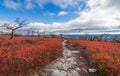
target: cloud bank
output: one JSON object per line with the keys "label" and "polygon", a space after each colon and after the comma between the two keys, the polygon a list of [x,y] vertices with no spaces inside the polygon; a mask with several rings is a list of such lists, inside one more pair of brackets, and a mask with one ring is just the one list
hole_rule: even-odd
{"label": "cloud bank", "polygon": [[83,1],[81,0],[24,0],[24,2],[21,1],[23,0],[3,0],[2,3],[3,1],[3,5],[9,8],[16,9],[22,7],[28,9],[35,8],[33,7],[39,6],[41,9],[45,4],[50,3],[51,3],[61,8],[65,8],[64,9],[69,7],[73,7],[79,4],[79,2]]}
{"label": "cloud bank", "polygon": [[[106,30],[117,30],[120,29],[120,7],[119,9],[120,5],[120,0],[89,0],[85,1],[87,4],[87,9],[86,9],[82,11],[77,11],[79,14],[80,15],[76,18],[72,20],[70,20],[66,22],[54,22],[51,24],[46,24],[41,22],[37,22],[31,23],[24,28],[20,28],[23,30],[30,30],[28,29],[35,30],[41,30],[46,29],[50,32],[59,33],[67,32],[65,33],[86,33],[84,32],[89,33],[94,33],[98,32],[99,34],[99,32],[106,33]],[[37,2],[40,7],[43,7],[43,5],[49,2],[51,2],[60,7],[64,9],[65,8],[74,7],[76,4],[78,8],[80,5],[77,3],[80,1],[84,1],[82,0],[43,0],[45,1],[41,0],[26,0],[28,4],[26,6],[27,8],[31,8],[35,7],[35,5],[31,3],[33,2]],[[58,16],[67,15],[68,13],[64,11],[60,11],[62,12],[59,12]],[[13,3],[17,8],[21,6],[15,5],[18,3]],[[16,9],[11,6],[10,8]],[[116,31],[116,33],[119,33],[119,30],[118,32]],[[4,0],[6,1],[8,0]],[[9,7],[8,5],[7,7]],[[76,30],[73,30],[74,29]]]}

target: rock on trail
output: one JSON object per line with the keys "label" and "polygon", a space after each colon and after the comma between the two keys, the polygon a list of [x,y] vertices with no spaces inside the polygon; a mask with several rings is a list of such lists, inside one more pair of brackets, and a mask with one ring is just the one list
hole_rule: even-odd
{"label": "rock on trail", "polygon": [[98,76],[98,75],[94,73],[97,71],[94,66],[92,62],[91,61],[88,56],[89,54],[84,48],[74,44],[69,43],[67,40],[65,40],[62,42],[63,48],[64,49],[62,55],[62,56],[58,58],[49,64],[42,70],[38,70],[35,72],[28,75],[24,75],[27,76]]}
{"label": "rock on trail", "polygon": [[93,68],[89,68],[89,60],[87,56],[86,55],[86,51],[82,48],[78,48],[77,50],[74,46],[73,48],[72,45],[75,45],[70,43],[66,40],[65,40],[61,43],[63,44],[63,48],[64,48],[62,56],[57,59],[48,65],[47,64],[46,68],[42,71],[40,76],[92,76],[90,72],[94,72],[97,70]]}

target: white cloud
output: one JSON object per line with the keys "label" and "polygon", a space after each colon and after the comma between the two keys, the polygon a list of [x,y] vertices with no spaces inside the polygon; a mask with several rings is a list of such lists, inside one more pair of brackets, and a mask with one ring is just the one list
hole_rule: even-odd
{"label": "white cloud", "polygon": [[68,14],[68,12],[64,11],[60,11],[58,14],[58,16],[63,16]]}
{"label": "white cloud", "polygon": [[48,13],[49,16],[55,16],[57,14],[53,13]]}
{"label": "white cloud", "polygon": [[5,0],[4,2],[4,6],[8,8],[15,9],[19,8],[20,6],[21,8],[21,4],[18,2],[16,2],[12,0]]}
{"label": "white cloud", "polygon": [[64,9],[69,7],[72,8],[79,4],[79,2],[83,1],[81,0],[31,0],[40,6],[41,7],[45,5],[43,4],[50,3],[51,3],[59,7]]}
{"label": "white cloud", "polygon": [[54,4],[62,8],[73,7],[78,4],[81,0],[51,0],[53,4]]}
{"label": "white cloud", "polygon": [[[117,7],[120,7],[119,3],[120,0],[88,0],[87,5],[90,9],[89,12],[87,9],[81,12],[80,11],[80,16],[72,20],[65,22],[54,22],[51,24],[47,24],[39,22],[32,23],[26,27],[22,29],[41,29],[41,30],[45,28],[49,29],[48,30],[48,31],[67,30],[78,28],[84,29],[85,30],[81,32],[101,32],[105,30],[116,29],[120,29],[120,8]],[[61,11],[58,15],[58,16],[67,15],[68,13],[64,11]],[[65,3],[63,2],[68,0],[61,0],[57,0],[59,4],[59,1],[64,1],[62,2]],[[70,0],[68,1],[73,1],[74,0]],[[68,5],[70,5],[69,3]],[[57,5],[57,2],[56,3]]]}
{"label": "white cloud", "polygon": [[107,2],[106,6],[110,8],[113,7],[119,10],[120,10],[120,0],[111,0]]}
{"label": "white cloud", "polygon": [[[96,31],[100,32],[104,30],[113,29],[118,29],[120,25],[120,13],[119,15],[120,9],[116,7],[118,7],[118,5],[116,5],[116,2],[112,4],[115,4],[110,7],[112,8],[107,7],[111,5],[110,4],[112,0],[109,0],[109,2],[106,0],[102,1],[104,0],[89,0],[87,4],[91,9],[90,11],[86,10],[85,10],[82,12],[81,12],[80,16],[75,19],[71,20],[67,22],[62,23],[56,22],[52,23],[54,24],[50,24],[45,28],[48,28],[52,30],[60,29],[62,30],[66,30],[74,28],[76,28],[87,29],[84,31],[83,32],[87,31],[88,32],[98,32]],[[63,12],[62,15],[65,15]],[[87,30],[88,29],[93,29],[91,30]]]}
{"label": "white cloud", "polygon": [[[116,18],[120,18],[120,13],[119,15],[120,9],[113,8],[119,6],[115,4],[117,2],[115,1],[113,2],[113,0],[108,0],[110,1],[106,0],[102,1],[104,0],[95,0],[93,1],[93,0],[89,0],[89,2],[92,1],[91,2],[95,2],[95,1],[98,3],[93,4],[95,3],[93,3],[92,7],[90,4],[90,8],[92,8],[91,11],[85,13],[88,15],[89,15],[89,19],[94,21],[95,22],[102,22],[98,24],[95,25],[102,26],[112,28],[113,28],[117,27],[120,23],[120,21],[118,20],[116,20]],[[112,4],[114,5],[110,6],[109,2],[110,4],[112,2],[114,3]],[[98,6],[94,7],[96,6],[93,6],[97,4],[99,4],[99,6]]]}
{"label": "white cloud", "polygon": [[[34,8],[35,7],[39,6],[40,8],[44,6],[45,4],[50,3],[51,3],[59,7],[64,9],[67,8],[72,8],[77,5],[78,5],[80,1],[83,1],[81,0],[22,0],[24,1],[19,0],[13,1],[15,0],[4,0],[4,6],[8,7],[9,8],[15,9],[21,7],[28,9]],[[36,6],[36,5],[37,5],[37,6]]]}
{"label": "white cloud", "polygon": [[46,12],[42,15],[46,16],[50,16],[53,17],[51,16],[56,16],[56,13],[48,12]]}
{"label": "white cloud", "polygon": [[25,1],[26,5],[25,3],[26,7],[25,5],[26,9],[31,9],[35,7],[35,6],[32,1],[33,0],[27,0]]}

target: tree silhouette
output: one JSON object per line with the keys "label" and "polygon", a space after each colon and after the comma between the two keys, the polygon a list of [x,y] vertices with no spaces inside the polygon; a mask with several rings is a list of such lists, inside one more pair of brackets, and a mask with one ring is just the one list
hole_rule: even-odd
{"label": "tree silhouette", "polygon": [[15,30],[16,30],[24,26],[25,25],[29,24],[25,22],[28,20],[21,20],[18,18],[17,17],[14,24],[10,23],[6,23],[2,25],[4,26],[8,29],[11,30],[11,35],[10,40],[13,38]]}

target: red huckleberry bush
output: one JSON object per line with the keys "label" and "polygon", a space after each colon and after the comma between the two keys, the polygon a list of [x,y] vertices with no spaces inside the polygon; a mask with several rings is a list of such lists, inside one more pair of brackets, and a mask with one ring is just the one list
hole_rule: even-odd
{"label": "red huckleberry bush", "polygon": [[27,37],[23,36],[19,37],[15,37],[11,40],[10,41],[8,36],[2,36],[0,40],[0,76],[17,76],[22,73],[27,73],[29,70],[38,69],[44,68],[45,65],[49,63],[56,58],[60,56],[63,49],[62,48],[62,43],[61,45],[62,39],[50,38],[41,38],[37,39],[37,37]]}
{"label": "red huckleberry bush", "polygon": [[109,76],[120,76],[120,43],[105,42],[91,41],[83,40],[79,40],[75,39],[77,40],[70,40],[70,42],[77,44],[79,44],[81,46],[86,47],[86,48],[91,54],[90,58],[91,57],[94,61],[95,59],[96,63],[99,63],[98,70],[98,72],[102,73],[104,75],[107,71],[109,74]]}

